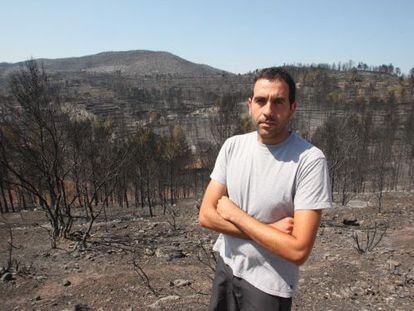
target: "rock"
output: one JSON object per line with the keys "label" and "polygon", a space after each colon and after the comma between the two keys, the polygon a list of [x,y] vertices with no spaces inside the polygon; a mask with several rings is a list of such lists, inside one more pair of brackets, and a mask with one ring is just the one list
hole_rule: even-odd
{"label": "rock", "polygon": [[7,282],[13,279],[13,275],[9,272],[7,272],[3,274],[1,278],[2,282]]}
{"label": "rock", "polygon": [[39,296],[36,296],[34,300],[36,301],[40,301],[41,300],[41,296],[37,295]]}
{"label": "rock", "polygon": [[156,257],[159,258],[164,258],[168,257],[168,253],[167,255],[166,252],[161,248],[157,248],[155,252]]}
{"label": "rock", "polygon": [[79,252],[77,251],[75,251],[71,254],[73,258],[79,258],[80,256]]}
{"label": "rock", "polygon": [[392,259],[388,259],[390,260],[387,260],[387,264],[388,264],[390,270],[392,271],[394,270],[402,264],[398,261]]}
{"label": "rock", "polygon": [[393,285],[388,285],[387,288],[387,290],[391,293],[395,292],[395,286]]}
{"label": "rock", "polygon": [[349,226],[359,226],[358,220],[355,218],[344,218],[343,220],[343,224]]}
{"label": "rock", "polygon": [[155,254],[157,258],[165,258],[168,260],[176,259],[186,257],[181,249],[177,249],[173,247],[164,247],[162,248],[160,247],[156,249]]}
{"label": "rock", "polygon": [[71,282],[69,280],[65,279],[64,279],[62,283],[62,285],[66,287],[71,285]]}
{"label": "rock", "polygon": [[153,256],[154,255],[154,251],[148,248],[147,247],[144,251],[145,255],[149,256]]}
{"label": "rock", "polygon": [[43,276],[36,276],[34,279],[38,281],[42,281],[47,279],[47,277]]}
{"label": "rock", "polygon": [[175,280],[171,282],[170,281],[170,286],[178,287],[191,285],[191,281],[182,279],[178,279],[176,280]]}
{"label": "rock", "polygon": [[171,295],[169,296],[163,297],[158,300],[152,304],[147,307],[152,308],[158,309],[162,304],[166,303],[180,299],[180,297],[176,295]]}
{"label": "rock", "polygon": [[414,272],[412,271],[407,272],[409,273],[404,274],[404,278],[405,278],[407,284],[414,284]]}
{"label": "rock", "polygon": [[176,259],[185,257],[185,256],[182,250],[180,249],[174,249],[176,250],[172,250],[169,255],[170,255],[171,260],[172,259]]}
{"label": "rock", "polygon": [[88,306],[89,305],[83,304],[76,304],[74,305],[72,310],[75,311],[88,311],[93,309]]}

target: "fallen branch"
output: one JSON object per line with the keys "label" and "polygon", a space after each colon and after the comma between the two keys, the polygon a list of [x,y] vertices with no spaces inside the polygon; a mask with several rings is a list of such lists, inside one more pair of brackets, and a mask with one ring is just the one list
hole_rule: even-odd
{"label": "fallen branch", "polygon": [[151,285],[150,280],[148,276],[141,266],[139,264],[135,256],[134,256],[132,261],[134,268],[134,270],[144,283],[147,288],[157,297],[159,296],[157,292]]}

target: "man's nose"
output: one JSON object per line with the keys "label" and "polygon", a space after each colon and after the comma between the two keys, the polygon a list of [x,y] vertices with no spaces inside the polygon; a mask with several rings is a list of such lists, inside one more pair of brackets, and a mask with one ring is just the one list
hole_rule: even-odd
{"label": "man's nose", "polygon": [[263,108],[263,114],[267,117],[272,117],[273,113],[272,112],[272,104],[270,100],[268,100]]}

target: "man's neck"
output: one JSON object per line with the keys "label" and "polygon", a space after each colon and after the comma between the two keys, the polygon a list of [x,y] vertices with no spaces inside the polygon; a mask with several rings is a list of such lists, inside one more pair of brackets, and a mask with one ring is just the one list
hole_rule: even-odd
{"label": "man's neck", "polygon": [[265,138],[261,137],[259,133],[257,133],[257,138],[258,142],[267,145],[276,145],[281,143],[287,139],[290,136],[291,132],[287,129],[281,133],[277,137],[269,138]]}

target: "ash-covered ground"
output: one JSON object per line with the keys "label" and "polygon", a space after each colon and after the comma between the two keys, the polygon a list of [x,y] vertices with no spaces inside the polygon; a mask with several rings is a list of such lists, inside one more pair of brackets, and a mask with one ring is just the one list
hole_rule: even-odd
{"label": "ash-covered ground", "polygon": [[[197,219],[198,210],[194,198],[179,201],[174,208],[177,217],[163,215],[161,210],[156,211],[156,217],[150,218],[139,208],[108,210],[107,219],[101,218],[93,229],[86,249],[80,248],[76,241],[61,240],[56,249],[51,249],[46,222],[41,211],[33,211],[0,215],[0,266],[2,266],[0,286],[0,310],[207,310],[214,267],[214,257],[211,248],[217,235],[199,227]],[[301,268],[299,291],[294,299],[293,310],[413,310],[414,301],[414,194],[394,192],[386,195],[380,212],[374,200],[368,196],[352,201],[349,207],[339,207],[325,212],[311,258]],[[5,272],[10,254],[10,229],[13,237],[12,264],[10,272]],[[74,229],[80,231],[86,229],[86,224],[77,224]],[[358,236],[359,250],[356,242]]]}

